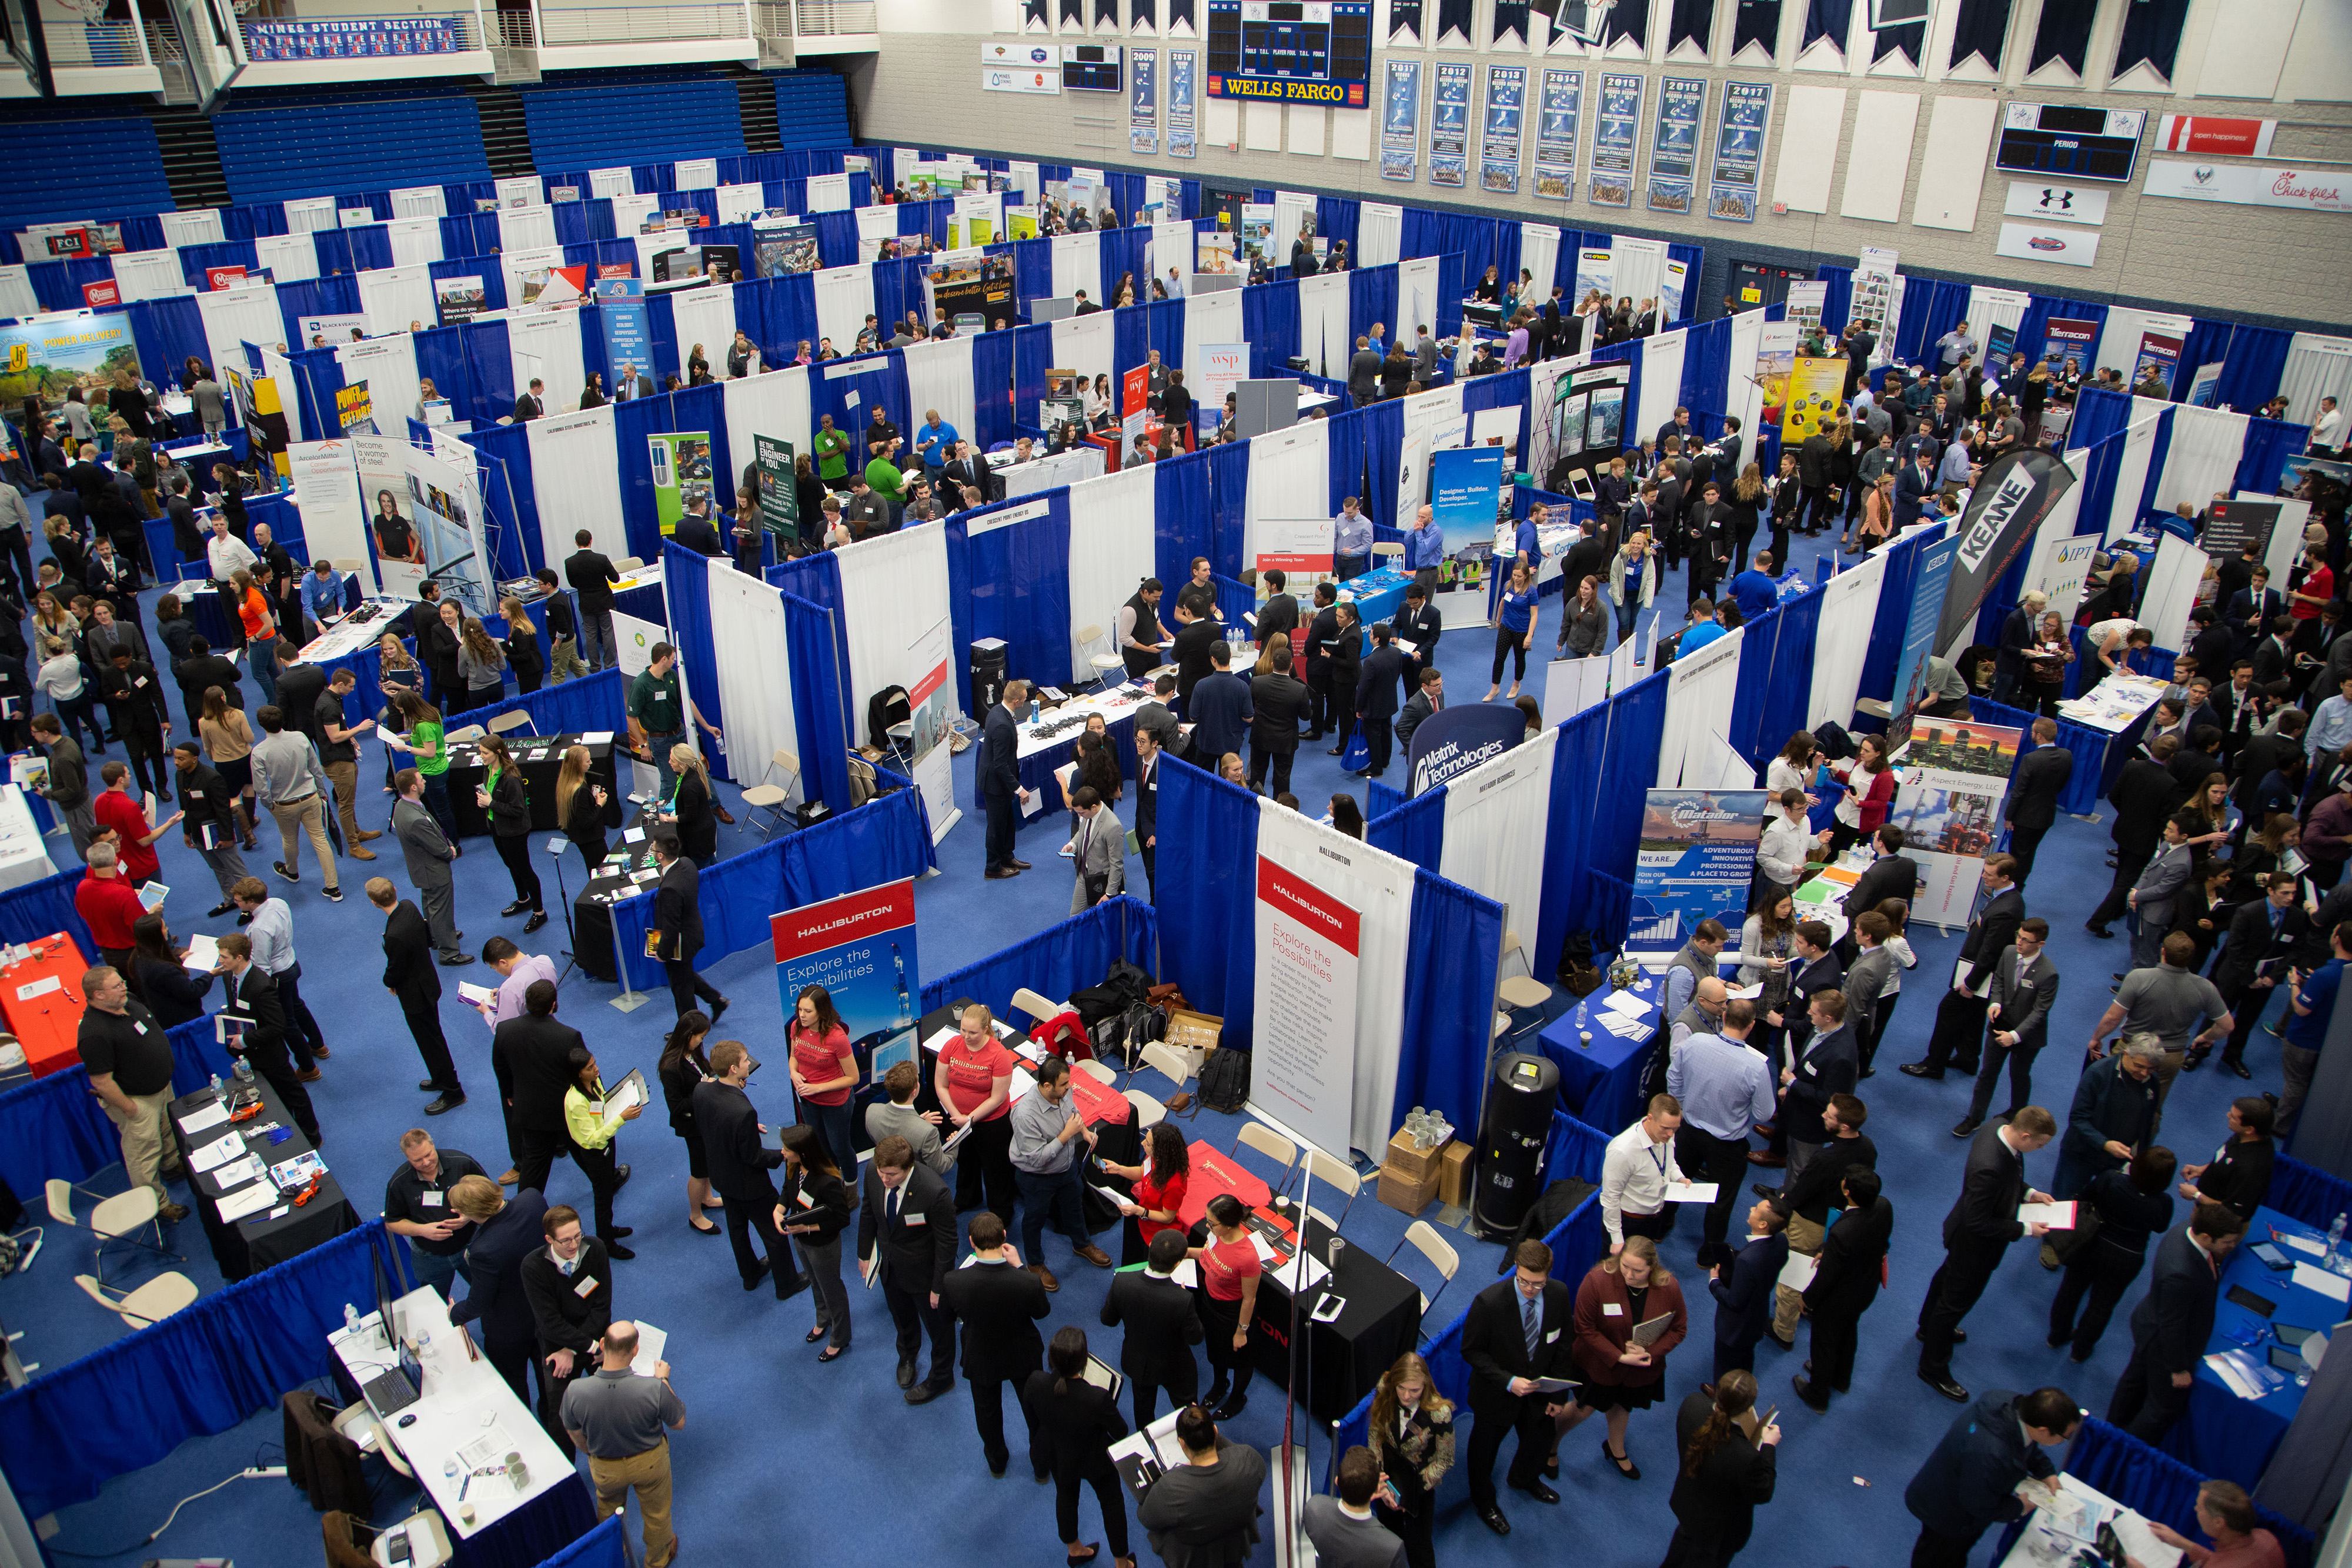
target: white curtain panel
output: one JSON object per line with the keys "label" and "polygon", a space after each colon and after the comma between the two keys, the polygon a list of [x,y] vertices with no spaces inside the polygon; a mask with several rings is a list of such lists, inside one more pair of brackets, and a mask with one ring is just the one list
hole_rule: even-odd
{"label": "white curtain panel", "polygon": [[[1204,346],[1243,342],[1242,289],[1189,293],[1183,303],[1183,327],[1181,357],[1176,363],[1187,371],[1187,382],[1197,382]],[[1202,395],[1197,384],[1193,389],[1196,399]]]}
{"label": "white curtain panel", "polygon": [[760,213],[765,206],[763,189],[759,183],[718,186],[716,193],[719,225],[730,225],[747,221]]}
{"label": "white curtain panel", "polygon": [[656,256],[663,253],[681,248],[687,242],[678,230],[656,230],[650,233],[626,233],[635,250],[637,277],[647,280],[654,277]]}
{"label": "white curtain panel", "polygon": [[1107,457],[1102,448],[1090,443],[1080,446],[1008,469],[1004,475],[1005,499],[1013,499],[1080,483],[1104,476]]}
{"label": "white curtain panel", "polygon": [[[726,768],[740,785],[762,781],[779,748],[797,756],[800,748],[792,699],[784,610],[780,592],[755,576],[736,570],[729,559],[720,556],[707,561],[710,624],[715,649],[726,650],[702,681],[706,689],[715,685],[727,740]],[[789,771],[778,767],[773,777],[786,779]]]}
{"label": "white curtain panel", "polygon": [[1612,235],[1611,247],[1613,259],[1614,289],[1617,296],[1632,298],[1637,312],[1643,299],[1658,296],[1667,256],[1666,243],[1622,235]]}
{"label": "white curtain panel", "polygon": [[1410,347],[1416,342],[1415,329],[1426,325],[1434,336],[1438,329],[1438,257],[1413,258],[1397,264],[1398,303],[1396,340]]}
{"label": "white curtain panel", "polygon": [[1100,269],[1098,232],[1051,235],[1050,246],[1052,292],[1055,298],[1069,298],[1081,287],[1087,290],[1091,302],[1102,304],[1103,287]]}
{"label": "white curtain panel", "polygon": [[819,333],[832,339],[836,351],[845,356],[851,352],[866,315],[874,313],[875,306],[870,268],[862,265],[818,270],[813,277]]}
{"label": "white curtain panel", "polygon": [[1249,451],[1243,566],[1255,565],[1259,519],[1297,519],[1330,515],[1327,422],[1316,420],[1257,436],[1246,444]]}
{"label": "white curtain panel", "polygon": [[1318,212],[1318,199],[1310,193],[1277,190],[1276,194],[1274,226],[1272,233],[1276,260],[1286,265],[1292,246],[1299,235],[1302,225],[1312,225]]}
{"label": "white curtain panel", "polygon": [[846,173],[813,176],[806,181],[806,205],[809,212],[846,211],[851,209],[849,179]]}
{"label": "white curtain panel", "polygon": [[542,181],[536,175],[499,177],[495,182],[495,199],[499,209],[519,209],[544,204],[546,200]]}
{"label": "white curtain panel", "polygon": [[1824,586],[1820,625],[1854,631],[1818,637],[1805,722],[1808,730],[1828,721],[1845,726],[1853,721],[1869,638],[1864,630],[1874,624],[1884,579],[1885,557],[1883,552],[1871,555],[1856,569],[1835,575]]}
{"label": "white curtain panel", "polygon": [[273,281],[289,282],[316,279],[320,275],[315,242],[308,231],[287,235],[257,236],[255,243],[259,267],[272,274]]}
{"label": "white curtain panel", "polygon": [[[1197,257],[1193,225],[1188,219],[1157,223],[1152,225],[1149,267],[1152,277],[1165,283],[1171,267],[1177,269],[1180,290],[1195,271]],[[1150,298],[1150,291],[1148,287],[1139,290],[1141,298]]]}
{"label": "white curtain panel", "polygon": [[1353,247],[1358,266],[1368,267],[1391,264],[1400,261],[1402,207],[1394,204],[1366,202],[1360,204],[1357,245]]}
{"label": "white curtain panel", "polygon": [[1763,392],[1755,372],[1766,313],[1761,308],[1740,311],[1732,318],[1726,412],[1742,421],[1743,463],[1753,460],[1761,440],[1757,423],[1762,409]]}
{"label": "white curtain panel", "polygon": [[724,374],[726,359],[737,325],[733,288],[730,285],[707,284],[668,294],[681,373],[693,346],[700,343],[716,373]]}
{"label": "white curtain panel", "polygon": [[631,167],[622,166],[590,170],[590,199],[604,199],[634,195],[634,175]]}
{"label": "white curtain panel", "polygon": [[[511,372],[516,394],[520,397],[534,376],[543,381],[543,403],[550,411],[576,406],[586,374],[577,311],[511,313],[507,319]],[[617,483],[617,471],[607,469],[612,483]]]}
{"label": "white curtain panel", "polygon": [[418,217],[442,217],[447,215],[445,190],[438,184],[394,189],[389,193],[394,220]]}
{"label": "white curtain panel", "polygon": [[1518,934],[1523,946],[1532,954],[1541,904],[1550,793],[1559,729],[1553,727],[1533,739],[1449,780],[1444,787],[1444,831],[1439,874],[1505,905],[1507,930]]}
{"label": "white curtain panel", "polygon": [[2103,542],[2112,542],[2137,528],[2143,509],[2158,433],[2171,414],[2171,405],[2156,403],[2153,400],[2133,399],[2133,416],[2127,427],[2111,507],[2102,532]]}
{"label": "white curtain panel", "polygon": [[289,233],[302,234],[316,230],[331,230],[339,226],[338,199],[331,195],[287,201],[282,204]]}
{"label": "white curtain panel", "polygon": [[397,217],[386,225],[387,235],[395,266],[428,265],[444,258],[439,218],[428,216]]}
{"label": "white curtain panel", "polygon": [[1687,330],[1679,329],[1643,339],[1639,402],[1633,429],[1625,434],[1633,440],[1645,439],[1671,419],[1675,409],[1680,405],[1681,384],[1687,343]]}
{"label": "white curtain panel", "polygon": [[1532,291],[1528,298],[1537,302],[1549,300],[1555,276],[1560,240],[1560,230],[1555,225],[1522,222],[1521,226],[1521,267],[1532,275]]}
{"label": "white curtain panel", "polygon": [[629,554],[617,476],[617,448],[614,407],[610,404],[597,409],[546,416],[526,424],[544,560],[554,564],[573,553],[573,533],[582,528],[593,531],[595,549],[616,560]]}
{"label": "white curtain panel", "polygon": [[[1351,1145],[1369,1155],[1384,1149],[1392,1128],[1402,1030],[1405,977],[1415,956],[1411,951],[1414,866],[1268,800],[1261,803],[1257,855],[1307,881],[1357,910],[1360,915],[1355,1044],[1351,1078]],[[1340,1157],[1346,1151],[1325,1151]]]}
{"label": "white curtain panel", "polygon": [[1427,493],[1433,437],[1439,426],[1462,419],[1461,382],[1454,381],[1440,388],[1404,399],[1403,434],[1397,455],[1397,516],[1390,521],[1401,530],[1410,528]]}
{"label": "white curtain panel", "polygon": [[177,250],[169,248],[152,251],[116,253],[111,258],[113,274],[122,304],[177,296],[190,292]]}
{"label": "white curtain panel", "polygon": [[1349,334],[1350,280],[1347,273],[1328,273],[1297,280],[1301,350],[1313,373],[1344,382],[1354,346]]}
{"label": "white curtain panel", "polygon": [[[2126,382],[2131,382],[2143,333],[2153,332],[2185,341],[2193,325],[2189,318],[2176,314],[2114,307],[2109,312],[2096,348],[2096,367],[2085,366],[2085,380],[2094,368],[2114,368],[2122,373]],[[2194,367],[2181,366],[2177,374],[2185,377]]]}
{"label": "white curtain panel", "polygon": [[791,442],[796,455],[812,454],[813,428],[807,368],[795,366],[751,377],[723,381],[725,418],[730,453],[739,465],[750,462],[756,451],[755,434]]}
{"label": "white curtain panel", "polygon": [[1742,627],[1677,660],[1669,667],[1669,685],[1657,779],[1657,788],[1713,787],[1718,740],[1728,736],[1746,628]]}
{"label": "white curtain panel", "polygon": [[643,222],[660,211],[659,197],[651,193],[642,195],[625,191],[610,197],[615,234],[619,235],[634,235],[637,234]]}
{"label": "white curtain panel", "polygon": [[916,640],[950,613],[944,528],[929,527],[906,529],[844,546],[835,554],[844,590],[840,615],[849,651],[850,712],[854,727],[862,731],[867,703],[875,693],[892,684],[912,686],[927,671],[914,669]]}
{"label": "white curtain panel", "polygon": [[718,183],[717,159],[713,158],[677,160],[673,166],[673,180],[676,190],[686,191],[717,188]]}
{"label": "white curtain panel", "polygon": [[202,209],[194,211],[161,214],[159,217],[166,246],[173,247],[191,245],[226,242],[220,211],[214,209]]}
{"label": "white curtain panel", "polygon": [[25,263],[0,265],[0,319],[22,319],[39,313],[40,308]]}
{"label": "white curtain panel", "polygon": [[[263,352],[263,372],[273,380],[278,391],[280,405],[284,412],[291,442],[308,438],[301,416],[295,373],[287,355],[273,349],[265,349]],[[233,423],[237,419],[232,398],[228,412]]]}
{"label": "white curtain panel", "polygon": [[1156,468],[1145,464],[1071,486],[1067,497],[1069,533],[1068,580],[1073,679],[1084,679],[1088,672],[1078,628],[1096,625],[1115,641],[1118,610],[1155,570]]}
{"label": "white curtain panel", "polygon": [[2352,408],[2352,340],[2299,331],[2292,337],[2279,390],[2288,400],[2287,419],[2308,425],[2319,415],[2319,400],[2324,396],[2336,398],[2339,410]]}
{"label": "white curtain panel", "polygon": [[872,205],[856,209],[855,214],[861,259],[865,257],[865,247],[868,242],[876,243],[897,236],[898,214],[896,205]]}
{"label": "white curtain panel", "polygon": [[248,340],[262,348],[284,345],[285,327],[273,285],[260,284],[228,290],[199,291],[194,295],[205,335],[208,355],[215,368],[224,365],[252,369],[241,345]]}
{"label": "white curtain panel", "polygon": [[2013,333],[2020,328],[2030,299],[2025,291],[1975,286],[1970,288],[1967,319],[1972,335],[1984,343],[1994,327],[2007,327]]}
{"label": "white curtain panel", "polygon": [[[976,441],[976,401],[972,366],[973,339],[967,337],[912,343],[904,350],[909,422],[920,422],[927,411],[935,411],[965,439]],[[903,450],[911,460],[916,430],[910,427],[905,434],[908,444]]]}
{"label": "white curtain panel", "polygon": [[2152,505],[2164,512],[2185,501],[2196,511],[2204,508],[2217,493],[2226,497],[2232,488],[2238,465],[2242,456],[2250,419],[2248,414],[2182,404],[2173,407],[2171,438]]}
{"label": "white curtain panel", "polygon": [[558,243],[551,208],[542,204],[515,208],[501,208],[498,214],[501,250],[507,251],[553,246]]}
{"label": "white curtain panel", "polygon": [[1086,382],[1090,382],[1097,375],[1112,376],[1114,388],[1117,383],[1114,363],[1115,328],[1113,313],[1108,309],[1080,317],[1067,318],[1052,322],[1052,344],[1056,368],[1072,368]]}
{"label": "white curtain panel", "polygon": [[405,438],[408,422],[419,401],[420,382],[411,334],[402,333],[341,346],[335,350],[337,361],[342,368],[345,386],[363,381],[369,385],[372,412],[378,434]]}
{"label": "white curtain panel", "polygon": [[2188,646],[2189,617],[2195,606],[2198,586],[2210,558],[2201,549],[2168,531],[2160,536],[2155,559],[2147,572],[2137,619],[2153,632],[2157,648],[2179,651]]}
{"label": "white curtain panel", "polygon": [[429,328],[436,323],[436,306],[428,268],[420,264],[360,271],[356,276],[361,304],[366,318],[366,331],[372,336],[407,331],[411,321],[420,321]]}

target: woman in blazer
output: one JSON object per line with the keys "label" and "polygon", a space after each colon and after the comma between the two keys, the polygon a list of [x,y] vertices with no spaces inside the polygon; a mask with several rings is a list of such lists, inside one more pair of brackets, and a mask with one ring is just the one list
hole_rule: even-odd
{"label": "woman in blazer", "polygon": [[555,789],[556,813],[565,838],[579,850],[591,874],[605,861],[609,852],[606,831],[611,799],[601,784],[591,776],[592,758],[587,747],[576,745],[566,748]]}
{"label": "woman in blazer", "polygon": [[1772,1500],[1776,1479],[1775,1456],[1780,1432],[1777,1423],[1754,1431],[1741,1417],[1751,1415],[1758,1391],[1753,1373],[1734,1368],[1718,1380],[1712,1392],[1696,1391],[1685,1397],[1677,1415],[1678,1450],[1682,1458],[1669,1502],[1677,1522],[1662,1568],[1726,1568],[1750,1539],[1755,1507]]}
{"label": "woman in blazer", "polygon": [[684,852],[698,868],[707,868],[716,857],[717,818],[711,783],[704,762],[693,749],[682,745],[672,747],[670,764],[678,782],[670,805]]}
{"label": "woman in blazer", "polygon": [[540,689],[546,673],[546,657],[536,626],[520,599],[509,597],[502,600],[500,611],[507,634],[503,642],[503,651],[521,693],[530,694]]}
{"label": "woman in blazer", "polygon": [[1326,671],[1336,718],[1337,742],[1329,750],[1331,756],[1343,756],[1356,727],[1355,697],[1362,659],[1363,629],[1353,601],[1340,601],[1336,607],[1337,632],[1326,650]]}
{"label": "woman in blazer", "polygon": [[1122,1483],[1108,1448],[1129,1430],[1110,1394],[1084,1379],[1088,1359],[1087,1339],[1083,1329],[1066,1325],[1055,1332],[1047,1348],[1047,1368],[1030,1375],[1022,1396],[1041,1456],[1047,1458],[1055,1483],[1057,1529],[1069,1563],[1085,1563],[1098,1554],[1098,1546],[1078,1544],[1078,1490],[1082,1482],[1093,1489],[1102,1515],[1105,1532],[1118,1568],[1132,1568]]}
{"label": "woman in blazer", "polygon": [[[1641,1476],[1626,1451],[1625,1436],[1631,1411],[1654,1405],[1662,1390],[1666,1357],[1687,1333],[1687,1313],[1681,1288],[1661,1266],[1654,1243],[1643,1237],[1628,1237],[1618,1255],[1604,1259],[1586,1274],[1576,1294],[1572,1358],[1582,1385],[1559,1423],[1560,1435],[1598,1412],[1605,1416],[1604,1456],[1629,1480]],[[1635,1326],[1661,1316],[1670,1321],[1646,1348],[1632,1343]],[[1547,1474],[1556,1474],[1557,1439]]]}
{"label": "woman in blazer", "polygon": [[831,1333],[831,1342],[817,1360],[829,1363],[846,1354],[851,1340],[851,1319],[848,1297],[841,1274],[841,1234],[851,1218],[851,1197],[838,1168],[814,1125],[801,1124],[783,1129],[780,1136],[786,1177],[774,1218],[779,1232],[793,1237],[813,1286],[815,1324],[804,1338],[811,1344]]}
{"label": "woman in blazer", "polygon": [[721,1228],[705,1218],[704,1208],[723,1208],[723,1201],[713,1196],[709,1180],[707,1149],[695,1123],[691,1103],[695,1087],[713,1075],[705,1051],[705,1040],[712,1026],[709,1017],[697,1009],[679,1016],[666,1040],[657,1062],[657,1075],[662,1085],[670,1129],[687,1145],[688,1170],[689,1227],[699,1234],[717,1235]]}
{"label": "woman in blazer", "polygon": [[494,847],[509,873],[516,898],[499,913],[506,918],[529,911],[525,932],[535,931],[546,924],[541,883],[530,859],[531,813],[522,773],[502,738],[488,735],[476,745],[486,774],[476,793],[477,803],[489,812]]}
{"label": "woman in blazer", "polygon": [[1640,611],[1652,605],[1656,591],[1657,569],[1647,532],[1637,531],[1621,547],[1612,563],[1606,588],[1611,601],[1615,607],[1618,642],[1631,635]]}
{"label": "woman in blazer", "polygon": [[1408,1568],[1433,1568],[1434,1558],[1433,1541],[1434,1497],[1442,1478],[1455,1461],[1456,1437],[1453,1406],[1436,1391],[1425,1361],[1408,1351],[1382,1376],[1376,1391],[1369,1427],[1387,1485],[1374,1499],[1381,1521],[1403,1542]]}
{"label": "woman in blazer", "polygon": [[204,1001],[215,977],[209,972],[191,972],[183,963],[187,952],[173,942],[163,916],[151,912],[133,922],[134,946],[131,978],[140,997],[161,1025],[169,1029],[204,1017]]}

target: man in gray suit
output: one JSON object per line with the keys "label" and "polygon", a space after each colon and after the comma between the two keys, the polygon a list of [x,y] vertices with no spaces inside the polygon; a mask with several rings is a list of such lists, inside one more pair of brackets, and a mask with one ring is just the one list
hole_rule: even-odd
{"label": "man in gray suit", "polygon": [[2179,819],[2168,818],[2164,824],[2160,844],[2132,888],[2127,900],[2133,921],[2131,956],[2133,968],[2153,967],[2159,960],[2159,947],[2171,925],[2176,900],[2189,880],[2193,856]]}
{"label": "man in gray suit", "polygon": [[1075,839],[1074,867],[1076,879],[1071,911],[1074,915],[1121,892],[1124,884],[1125,830],[1118,818],[1091,786],[1081,786],[1071,797],[1071,807],[1080,821]]}
{"label": "man in gray suit", "polygon": [[1267,1476],[1266,1458],[1255,1448],[1231,1443],[1223,1437],[1206,1412],[1192,1405],[1179,1415],[1174,1431],[1188,1462],[1157,1479],[1138,1504],[1138,1519],[1167,1568],[1213,1568],[1244,1560],[1259,1539],[1255,1520],[1263,1510],[1257,1500]]}
{"label": "man in gray suit", "polygon": [[454,879],[450,867],[458,853],[424,800],[424,776],[415,768],[402,769],[394,779],[397,796],[390,826],[402,847],[408,874],[416,889],[441,964],[457,966],[474,962],[473,956],[459,949],[454,916]]}
{"label": "man in gray suit", "polygon": [[1348,1449],[1339,1463],[1336,1493],[1312,1495],[1303,1505],[1303,1525],[1323,1568],[1400,1568],[1407,1561],[1402,1539],[1381,1525],[1371,1511],[1371,1500],[1381,1482],[1380,1460],[1369,1447],[1358,1446]]}
{"label": "man in gray suit", "polygon": [[920,1085],[920,1072],[912,1061],[897,1062],[884,1074],[883,1082],[887,1100],[871,1103],[866,1112],[866,1131],[875,1146],[892,1135],[907,1138],[916,1161],[942,1175],[953,1167],[957,1155],[943,1148],[940,1127],[942,1118],[940,1113],[917,1111],[913,1103]]}
{"label": "man in gray suit", "polygon": [[1856,944],[1856,955],[1845,972],[1842,988],[1849,1008],[1848,1020],[1853,1030],[1861,1065],[1868,1070],[1874,1051],[1879,1030],[1879,1004],[1890,984],[1895,955],[1883,946],[1891,934],[1891,923],[1874,909],[1865,909],[1854,921],[1848,934]]}
{"label": "man in gray suit", "polygon": [[1969,1137],[1981,1125],[2006,1058],[2011,1083],[2010,1110],[2003,1113],[2003,1120],[2031,1101],[2031,1075],[2034,1059],[2046,1041],[2047,1019],[2059,988],[2060,973],[2043,949],[2048,935],[2048,923],[2037,916],[2022,921],[2013,946],[1998,961],[1990,985],[1988,1029],[1981,1066],[1968,1114],[1953,1130],[1954,1136]]}

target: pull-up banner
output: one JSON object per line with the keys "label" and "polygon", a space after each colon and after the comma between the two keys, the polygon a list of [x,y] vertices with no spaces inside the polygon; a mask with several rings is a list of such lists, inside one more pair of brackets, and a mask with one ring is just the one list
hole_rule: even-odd
{"label": "pull-up banner", "polygon": [[1956,536],[1957,549],[1933,648],[1946,651],[1967,628],[1972,627],[1984,599],[2037,531],[2042,520],[2076,481],[2073,471],[2056,455],[2038,448],[2011,452],[1995,460],[1979,477]]}
{"label": "pull-up banner", "polygon": [[1519,744],[1526,735],[1525,718],[1514,706],[1466,703],[1433,713],[1415,728],[1407,747],[1408,795],[1419,795],[1479,766]]}
{"label": "pull-up banner", "polygon": [[1257,862],[1255,927],[1258,971],[1255,977],[1252,1098],[1280,1122],[1325,1151],[1344,1154],[1350,1146],[1361,912],[1261,855]]}
{"label": "pull-up banner", "polygon": [[[911,879],[902,879],[770,916],[781,1003],[787,1018],[793,1018],[801,991],[814,985],[826,989],[861,1066],[870,1066],[869,1080],[877,1083],[897,1061],[916,1061],[915,999],[921,991]],[[838,1162],[855,1162],[855,1149],[834,1152]]]}

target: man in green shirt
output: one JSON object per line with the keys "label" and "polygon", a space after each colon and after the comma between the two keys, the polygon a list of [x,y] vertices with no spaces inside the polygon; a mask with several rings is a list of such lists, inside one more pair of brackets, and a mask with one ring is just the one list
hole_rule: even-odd
{"label": "man in green shirt", "polygon": [[709,724],[683,693],[677,668],[677,649],[666,642],[655,643],[649,666],[634,678],[629,689],[626,706],[630,745],[636,755],[657,768],[662,800],[667,800],[675,790],[677,779],[670,763],[670,749],[683,739],[687,714],[717,743],[721,739],[719,729]]}
{"label": "man in green shirt", "polygon": [[820,478],[830,487],[839,487],[845,484],[848,469],[846,455],[850,445],[850,437],[835,428],[831,413],[821,413],[819,428],[814,439],[814,447],[818,459]]}
{"label": "man in green shirt", "polygon": [[895,462],[895,454],[900,443],[894,439],[882,445],[865,469],[868,487],[894,506],[904,504],[903,474]]}

